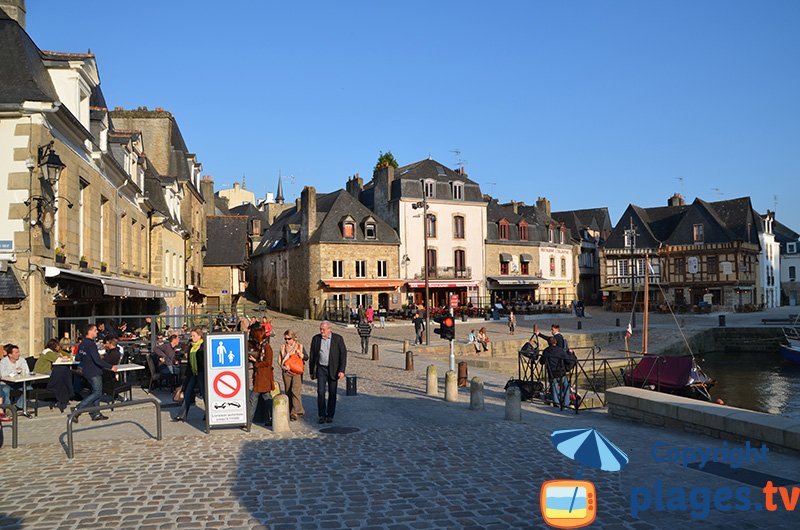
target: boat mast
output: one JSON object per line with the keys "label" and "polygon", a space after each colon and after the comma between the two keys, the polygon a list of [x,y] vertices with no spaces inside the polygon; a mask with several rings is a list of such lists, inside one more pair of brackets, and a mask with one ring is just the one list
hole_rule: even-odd
{"label": "boat mast", "polygon": [[643,331],[643,354],[647,354],[648,348],[648,329],[649,317],[648,313],[649,307],[649,267],[647,254],[645,252],[644,263],[644,302]]}

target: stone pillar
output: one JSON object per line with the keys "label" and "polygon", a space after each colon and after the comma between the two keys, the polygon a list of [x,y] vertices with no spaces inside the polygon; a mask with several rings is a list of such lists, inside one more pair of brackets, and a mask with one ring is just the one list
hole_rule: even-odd
{"label": "stone pillar", "polygon": [[438,378],[437,369],[435,365],[430,365],[427,367],[426,394],[430,396],[438,396]]}
{"label": "stone pillar", "polygon": [[277,433],[290,432],[289,421],[289,407],[288,396],[285,394],[280,394],[272,399],[272,431]]}
{"label": "stone pillar", "polygon": [[373,344],[372,347],[372,360],[375,361],[379,360],[379,345],[377,344]]}
{"label": "stone pillar", "polygon": [[458,402],[458,397],[457,374],[451,370],[447,370],[445,377],[445,401],[450,402]]}
{"label": "stone pillar", "polygon": [[414,371],[414,359],[413,352],[409,350],[405,352],[405,370],[408,371]]}
{"label": "stone pillar", "polygon": [[470,383],[470,410],[484,410],[484,385],[481,379],[475,376]]}
{"label": "stone pillar", "polygon": [[521,421],[521,394],[520,389],[516,386],[511,386],[506,390],[505,411],[505,419],[512,421]]}

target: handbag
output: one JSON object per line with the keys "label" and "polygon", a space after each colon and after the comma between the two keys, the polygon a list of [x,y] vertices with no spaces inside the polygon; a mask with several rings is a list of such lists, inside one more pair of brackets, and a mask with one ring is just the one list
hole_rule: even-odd
{"label": "handbag", "polygon": [[176,402],[182,402],[184,398],[184,392],[182,387],[178,387],[175,391],[172,396],[173,401]]}
{"label": "handbag", "polygon": [[304,363],[303,359],[299,356],[294,354],[290,354],[285,363],[290,373],[298,375],[302,375],[304,372]]}

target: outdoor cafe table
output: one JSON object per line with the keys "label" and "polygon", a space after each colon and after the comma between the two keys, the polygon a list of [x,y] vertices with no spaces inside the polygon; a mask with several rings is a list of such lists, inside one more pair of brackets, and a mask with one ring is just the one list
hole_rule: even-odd
{"label": "outdoor cafe table", "polygon": [[[117,373],[122,373],[127,374],[127,372],[142,370],[144,370],[145,366],[133,363],[128,363],[126,364],[122,364],[116,365]],[[127,377],[127,375],[124,376]],[[127,383],[127,378],[126,381]]]}
{"label": "outdoor cafe table", "polygon": [[14,383],[23,383],[22,387],[23,391],[23,415],[28,416],[27,409],[27,383],[33,381],[49,379],[51,375],[47,374],[40,374],[31,372],[29,375],[10,375],[2,376],[2,381]]}

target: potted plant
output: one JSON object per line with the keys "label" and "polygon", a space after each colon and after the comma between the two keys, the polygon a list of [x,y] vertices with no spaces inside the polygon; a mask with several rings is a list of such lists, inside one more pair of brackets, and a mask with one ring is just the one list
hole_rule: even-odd
{"label": "potted plant", "polygon": [[105,261],[101,261],[100,264],[101,273],[102,272],[107,272],[107,264]]}
{"label": "potted plant", "polygon": [[79,264],[80,268],[88,268],[88,261],[86,256],[85,255],[81,255],[83,256],[80,256]]}
{"label": "potted plant", "polygon": [[58,246],[55,250],[55,259],[56,263],[61,263],[61,264],[65,263],[66,259],[65,251],[63,246]]}

